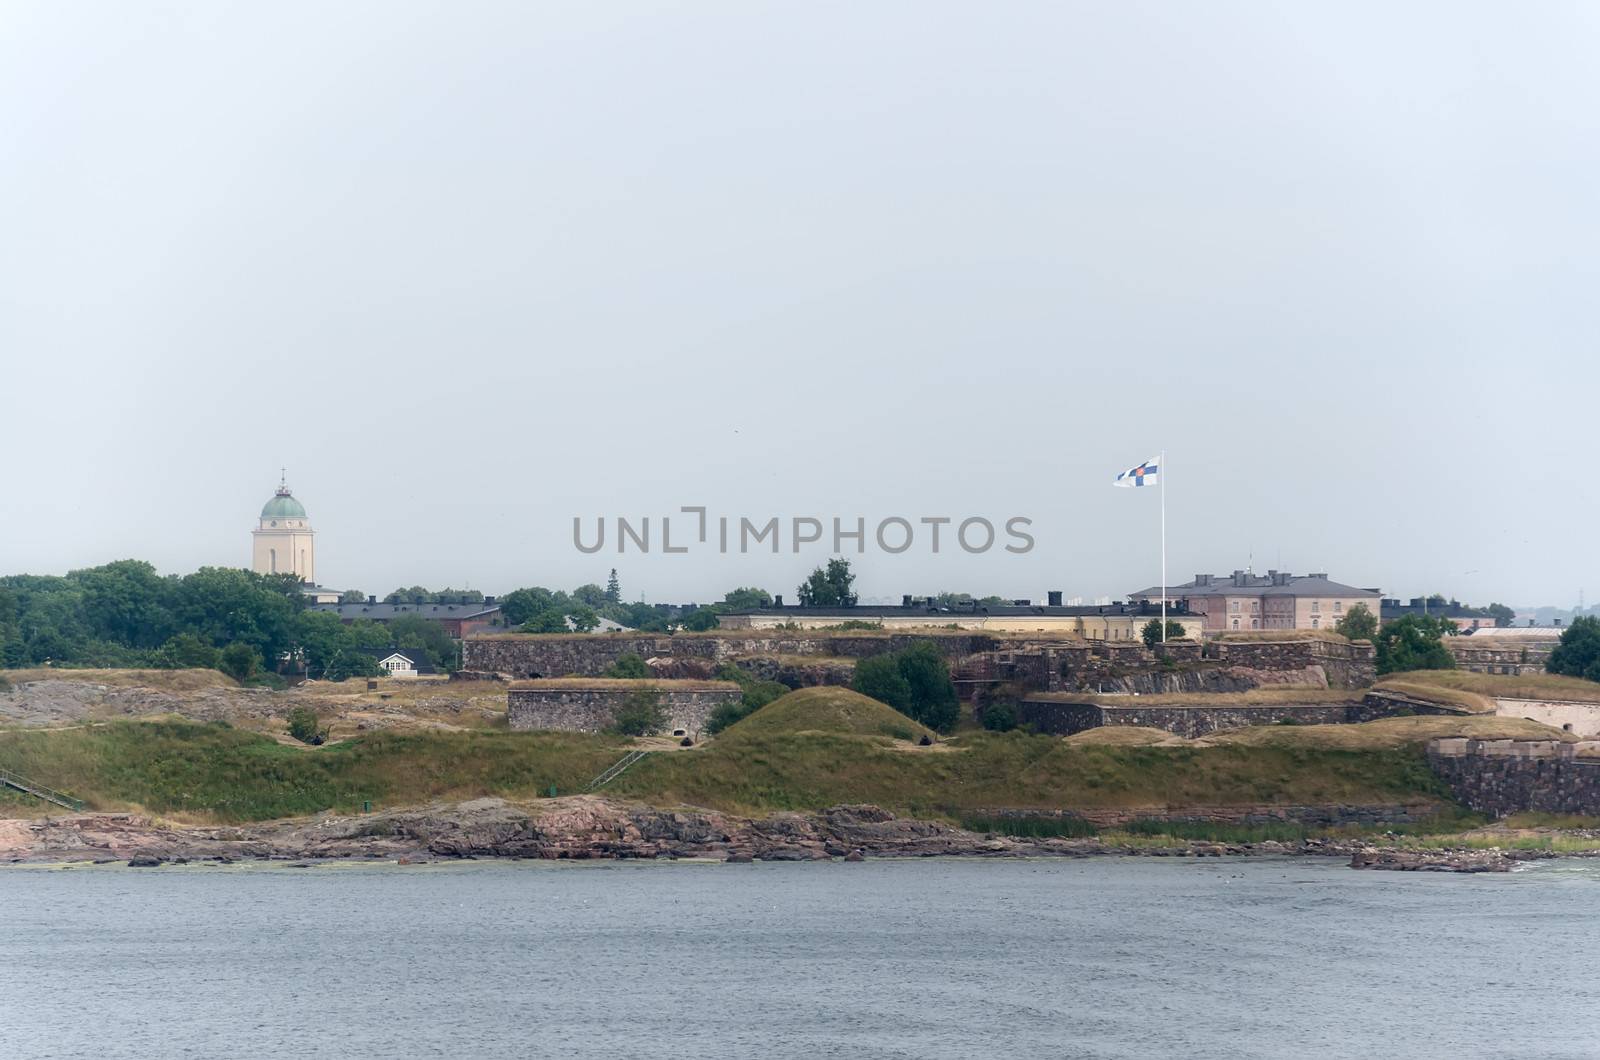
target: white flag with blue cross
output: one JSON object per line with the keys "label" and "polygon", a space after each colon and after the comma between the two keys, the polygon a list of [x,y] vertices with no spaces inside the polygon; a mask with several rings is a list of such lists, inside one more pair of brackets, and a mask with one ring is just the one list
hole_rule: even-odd
{"label": "white flag with blue cross", "polygon": [[1120,487],[1137,487],[1158,485],[1159,463],[1159,458],[1151,458],[1145,462],[1116,476],[1114,485]]}

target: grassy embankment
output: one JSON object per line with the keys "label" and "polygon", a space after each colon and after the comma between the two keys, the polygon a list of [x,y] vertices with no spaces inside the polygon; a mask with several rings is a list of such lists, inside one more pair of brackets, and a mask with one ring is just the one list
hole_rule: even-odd
{"label": "grassy embankment", "polygon": [[[316,749],[285,745],[267,736],[221,725],[177,720],[123,721],[62,731],[8,732],[0,735],[0,766],[83,799],[96,810],[140,809],[199,820],[249,821],[335,810],[358,811],[365,800],[387,807],[496,794],[530,798],[547,793],[552,784],[563,794],[574,793],[619,756],[624,739],[576,734],[409,731],[380,732]],[[37,802],[15,793],[0,808],[42,810]]]}
{"label": "grassy embankment", "polygon": [[1399,686],[1404,690],[1419,689],[1432,692],[1453,691],[1489,700],[1495,698],[1538,699],[1600,703],[1600,683],[1578,678],[1552,674],[1503,675],[1483,674],[1462,670],[1433,670],[1397,673],[1381,678],[1375,686],[1380,689]]}
{"label": "grassy embankment", "polygon": [[[1553,731],[1518,719],[1425,717],[1393,719],[1364,726],[1267,726],[1196,741],[1175,741],[1167,734],[1144,746],[981,731],[919,747],[922,727],[876,702],[839,688],[813,688],[783,697],[698,748],[652,754],[609,787],[606,794],[664,805],[695,805],[744,813],[819,809],[842,803],[873,802],[901,813],[973,821],[997,809],[1041,810],[1286,804],[1367,804],[1449,800],[1420,753],[1426,738],[1467,731],[1529,736]],[[492,795],[525,798],[577,792],[630,745],[621,738],[552,733],[385,731],[310,750],[223,725],[164,720],[122,721],[72,730],[0,733],[0,765],[86,799],[93,809],[140,809],[198,820],[243,821],[332,810],[356,811],[365,800],[387,807]]]}

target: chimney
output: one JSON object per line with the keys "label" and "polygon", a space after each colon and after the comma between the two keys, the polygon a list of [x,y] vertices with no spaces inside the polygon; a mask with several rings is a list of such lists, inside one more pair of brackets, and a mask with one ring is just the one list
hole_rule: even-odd
{"label": "chimney", "polygon": [[373,605],[377,603],[376,595],[368,595],[368,604]]}
{"label": "chimney", "polygon": [[1562,619],[1558,617],[1553,619],[1553,627],[1561,627],[1562,623]]}
{"label": "chimney", "polygon": [[913,598],[911,594],[904,594],[902,597],[901,607],[904,609],[908,609],[912,607]]}
{"label": "chimney", "polygon": [[1058,607],[1062,606],[1063,591],[1056,590],[1048,591],[1048,605],[1052,607]]}
{"label": "chimney", "polygon": [[486,606],[495,604],[496,597],[491,595],[489,596],[485,596],[484,601],[483,601]]}
{"label": "chimney", "polygon": [[773,596],[773,607],[781,609],[784,605],[783,600],[783,596],[781,594]]}
{"label": "chimney", "polygon": [[1194,585],[1197,587],[1211,587],[1213,576],[1210,574],[1196,574],[1194,578]]}

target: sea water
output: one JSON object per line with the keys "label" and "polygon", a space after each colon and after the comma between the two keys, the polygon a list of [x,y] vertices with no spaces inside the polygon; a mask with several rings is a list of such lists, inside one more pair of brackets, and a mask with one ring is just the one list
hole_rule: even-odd
{"label": "sea water", "polygon": [[934,860],[793,864],[471,862],[409,867],[370,864],[32,868],[0,868],[0,1057],[1167,1057],[1600,1057],[1600,866],[1578,861],[1543,862],[1511,874],[1465,875],[1353,871],[1330,859],[1133,859]]}

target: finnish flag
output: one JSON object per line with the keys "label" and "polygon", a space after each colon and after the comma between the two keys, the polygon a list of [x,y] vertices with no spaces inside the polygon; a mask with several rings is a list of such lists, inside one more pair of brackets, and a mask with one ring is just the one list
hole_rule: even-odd
{"label": "finnish flag", "polygon": [[1153,486],[1158,484],[1158,458],[1151,458],[1144,463],[1117,476],[1114,485],[1120,487],[1132,487]]}

